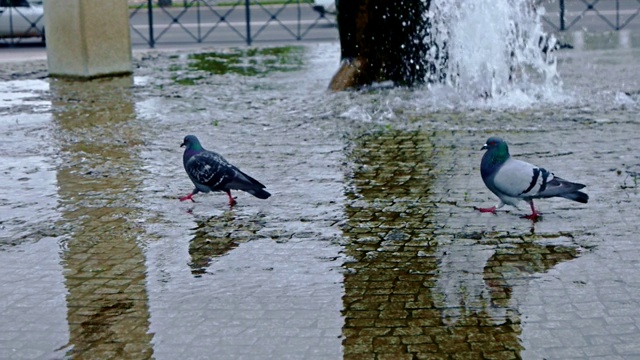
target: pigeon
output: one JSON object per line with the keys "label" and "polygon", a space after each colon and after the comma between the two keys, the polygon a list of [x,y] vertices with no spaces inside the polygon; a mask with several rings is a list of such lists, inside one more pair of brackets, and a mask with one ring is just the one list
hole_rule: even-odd
{"label": "pigeon", "polygon": [[193,135],[187,135],[184,139],[180,147],[185,147],[183,158],[183,165],[189,177],[195,186],[194,190],[188,195],[180,198],[180,201],[193,200],[192,196],[200,192],[207,193],[211,191],[223,191],[229,196],[229,205],[233,206],[237,203],[231,194],[231,190],[242,190],[251,194],[258,198],[263,199],[269,198],[271,194],[264,190],[265,186],[230,163],[220,155],[212,151],[205,150],[200,143],[197,137]]}
{"label": "pigeon", "polygon": [[517,208],[517,204],[520,200],[524,200],[530,205],[532,214],[524,217],[533,220],[537,219],[540,215],[534,207],[533,199],[556,197],[561,197],[582,203],[587,203],[589,198],[587,194],[578,190],[583,189],[585,185],[568,181],[558,177],[547,170],[523,161],[514,159],[510,156],[507,143],[499,137],[490,137],[481,149],[486,151],[481,160],[481,175],[486,187],[501,200],[498,204],[489,208],[475,208],[481,212],[490,212],[495,214],[496,210],[507,204]]}

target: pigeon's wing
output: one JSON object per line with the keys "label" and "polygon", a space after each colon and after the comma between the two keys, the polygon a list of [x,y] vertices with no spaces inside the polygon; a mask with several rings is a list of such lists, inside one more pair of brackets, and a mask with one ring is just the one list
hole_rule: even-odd
{"label": "pigeon's wing", "polygon": [[562,196],[573,193],[585,187],[586,185],[570,182],[556,176],[547,170],[523,161],[513,159],[509,159],[500,169],[496,174],[493,180],[495,188],[502,193],[512,197],[525,198],[545,198],[558,196]]}
{"label": "pigeon's wing", "polygon": [[538,197],[540,193],[548,190],[549,184],[554,178],[553,174],[543,168],[538,167],[526,162],[509,158],[496,173],[493,179],[494,187],[500,192],[511,197],[519,198]]}
{"label": "pigeon's wing", "polygon": [[196,182],[207,186],[213,189],[220,187],[235,177],[237,173],[237,169],[230,164],[220,155],[209,151],[205,151],[191,157],[185,164],[185,168],[190,177]]}
{"label": "pigeon's wing", "polygon": [[234,179],[226,185],[230,188],[235,189],[245,190],[249,188],[254,188],[264,189],[266,185],[264,185],[257,180],[243,172],[234,166],[231,166],[236,170],[236,175]]}
{"label": "pigeon's wing", "polygon": [[[544,198],[551,197],[559,196],[566,197],[573,200],[582,202],[586,202],[588,198],[586,194],[582,196],[577,195],[568,197],[564,195],[575,193],[580,189],[585,188],[585,185],[571,182],[558,177],[553,177],[547,181],[547,185],[545,189],[540,189],[536,195],[536,197]],[[576,198],[581,198],[583,196],[586,200],[579,200]]]}

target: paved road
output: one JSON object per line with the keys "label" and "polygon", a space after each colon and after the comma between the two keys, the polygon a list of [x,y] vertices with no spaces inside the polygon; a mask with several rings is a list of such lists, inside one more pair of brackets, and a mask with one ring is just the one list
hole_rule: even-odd
{"label": "paved road", "polygon": [[[167,50],[197,48],[216,45],[231,46],[241,46],[247,43],[246,11],[242,8],[192,8],[188,11],[181,9],[153,9],[153,37],[155,41],[154,47],[159,50]],[[325,18],[306,5],[302,6],[273,7],[252,7],[250,27],[252,43],[279,43],[295,41],[338,41],[338,34],[334,18],[329,15]],[[46,58],[46,52],[39,39],[28,39],[4,40],[0,39],[0,62],[42,59]],[[133,52],[149,50],[150,28],[146,8],[132,11],[131,20],[131,35]]]}
{"label": "paved road", "polygon": [[[246,12],[243,7],[227,8],[215,8],[199,7],[186,10],[177,8],[166,9],[154,9],[153,14],[153,34],[156,49],[167,49],[197,47],[211,45],[236,46],[246,44],[247,38]],[[300,40],[307,41],[338,41],[338,34],[334,18],[330,15],[322,17],[307,5],[290,5],[285,7],[276,6],[260,7],[253,6],[250,16],[250,36],[254,44],[259,43],[288,42]],[[625,30],[637,33],[640,29],[640,3],[630,0],[618,1],[603,1],[596,3],[595,11],[586,11],[586,6],[583,1],[566,0],[565,5],[565,27],[570,31],[585,31],[597,33],[613,30],[624,25]],[[21,40],[19,45],[7,48],[6,41],[0,43],[0,62],[41,58],[46,56],[44,49],[38,44],[38,40]],[[134,51],[149,49],[150,29],[147,9],[132,10],[131,23],[132,28],[131,37]],[[543,18],[543,25],[548,32],[557,32],[560,26],[560,15],[558,2],[547,2],[545,5],[546,13]]]}

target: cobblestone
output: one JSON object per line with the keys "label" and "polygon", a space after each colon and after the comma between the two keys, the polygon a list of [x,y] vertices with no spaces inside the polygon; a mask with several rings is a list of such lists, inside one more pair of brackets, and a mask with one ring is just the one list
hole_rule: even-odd
{"label": "cobblestone", "polygon": [[[11,181],[1,181],[0,278],[0,358],[196,358],[359,359],[557,359],[580,358],[634,359],[640,356],[637,200],[640,157],[636,148],[637,107],[605,103],[600,92],[626,91],[639,102],[640,82],[630,60],[615,63],[608,54],[595,54],[595,63],[603,62],[628,75],[624,82],[566,65],[565,85],[593,83],[595,105],[578,104],[540,109],[494,111],[477,109],[428,111],[412,102],[418,91],[401,90],[329,95],[321,91],[333,66],[326,45],[309,49],[309,68],[299,74],[271,74],[263,78],[213,77],[193,86],[178,85],[171,78],[170,67],[185,57],[159,54],[140,59],[136,77],[76,84],[53,80],[15,107],[0,108],[0,132],[7,138],[0,146],[1,170]],[[511,209],[495,215],[477,213],[472,208],[495,200],[478,177],[481,144],[494,132],[509,140],[514,154],[555,170],[561,176],[586,183],[592,201],[586,206],[553,199],[539,202],[544,218],[536,224],[518,217],[524,210]],[[194,204],[179,203],[176,197],[192,188],[181,167],[179,143],[186,133],[197,133],[205,145],[216,150],[267,185],[274,197],[264,202],[239,192],[237,208],[227,209],[223,195],[201,195]],[[361,110],[375,119],[365,123],[348,116]],[[573,64],[581,56],[568,53],[563,64]],[[35,72],[22,78],[40,78]]]}

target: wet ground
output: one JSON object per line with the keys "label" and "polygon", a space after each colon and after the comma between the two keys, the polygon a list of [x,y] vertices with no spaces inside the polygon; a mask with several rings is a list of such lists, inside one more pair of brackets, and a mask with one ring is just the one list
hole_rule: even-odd
{"label": "wet ground", "polygon": [[[124,358],[191,359],[440,359],[566,359],[570,358],[635,359],[640,357],[640,252],[638,210],[640,75],[637,49],[585,49],[561,52],[559,66],[563,87],[538,96],[514,95],[485,100],[434,90],[382,89],[374,92],[329,94],[324,91],[338,61],[338,44],[321,44],[289,50],[286,62],[267,52],[239,63],[251,76],[238,72],[213,74],[184,53],[140,55],[133,77],[77,83],[42,78],[44,63],[4,64],[0,86],[0,172],[0,359]],[[554,199],[537,202],[543,218],[535,223],[521,218],[527,207],[482,215],[472,208],[496,202],[479,177],[480,146],[494,133],[510,141],[512,154],[551,169],[564,178],[586,183],[591,200],[587,206]],[[180,142],[190,133],[262,182],[274,196],[265,201],[238,192],[238,205],[230,210],[224,194],[197,194],[195,204],[177,201],[193,188],[182,168]],[[235,59],[231,50],[216,58]]]}

